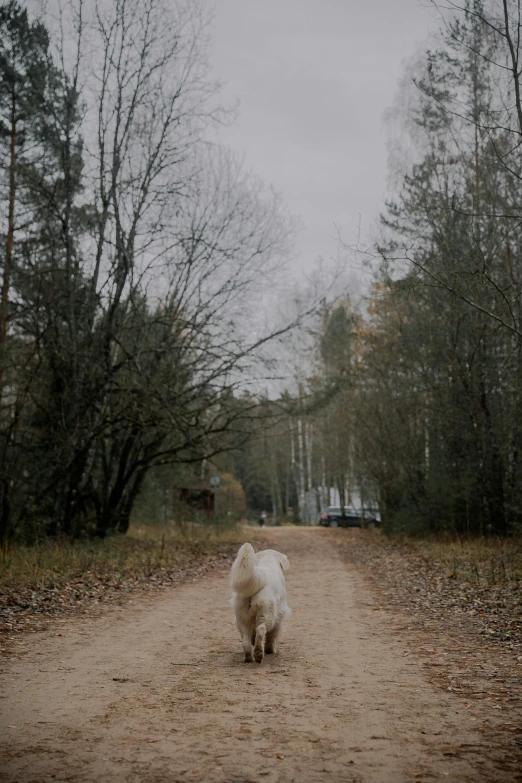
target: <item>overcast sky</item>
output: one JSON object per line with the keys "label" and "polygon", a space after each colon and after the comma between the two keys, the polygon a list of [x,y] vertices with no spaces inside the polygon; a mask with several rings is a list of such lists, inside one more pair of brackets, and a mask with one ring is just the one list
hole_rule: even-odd
{"label": "overcast sky", "polygon": [[335,224],[340,227],[346,243],[356,241],[360,215],[363,233],[368,232],[383,203],[386,186],[387,151],[384,112],[393,101],[405,62],[420,48],[435,25],[435,17],[428,0],[242,0],[215,0],[215,18],[211,60],[215,77],[224,82],[224,99],[240,101],[238,122],[223,131],[221,139],[244,156],[247,166],[281,193],[291,212],[302,217],[303,229],[298,240],[296,268],[310,269],[318,255],[329,259],[337,253]]}

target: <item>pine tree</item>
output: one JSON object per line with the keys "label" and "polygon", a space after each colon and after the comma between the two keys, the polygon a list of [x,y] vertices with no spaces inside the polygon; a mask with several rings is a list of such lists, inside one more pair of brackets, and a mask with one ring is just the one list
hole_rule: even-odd
{"label": "pine tree", "polygon": [[47,71],[49,42],[47,32],[43,24],[29,21],[28,12],[14,0],[0,7],[0,136],[2,160],[8,186],[5,196],[7,203],[7,225],[5,233],[5,251],[3,255],[2,289],[0,304],[0,402],[2,397],[3,377],[6,360],[6,344],[8,331],[9,297],[13,265],[15,235],[28,218],[25,201],[27,185],[24,175],[24,168],[29,165],[34,148],[38,143],[38,117],[44,98]]}

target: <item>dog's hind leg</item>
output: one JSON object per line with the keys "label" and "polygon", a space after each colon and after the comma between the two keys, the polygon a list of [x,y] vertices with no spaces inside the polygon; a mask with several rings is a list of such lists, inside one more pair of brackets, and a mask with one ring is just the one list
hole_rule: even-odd
{"label": "dog's hind leg", "polygon": [[265,648],[266,628],[265,622],[260,622],[256,627],[255,643],[254,650],[254,660],[259,664],[263,661]]}
{"label": "dog's hind leg", "polygon": [[277,652],[277,644],[281,629],[281,625],[276,625],[269,631],[268,631],[266,636],[265,651],[266,654],[272,654]]}
{"label": "dog's hind leg", "polygon": [[241,634],[244,652],[244,662],[249,663],[254,661],[253,652],[253,645],[251,635],[248,630],[242,630]]}

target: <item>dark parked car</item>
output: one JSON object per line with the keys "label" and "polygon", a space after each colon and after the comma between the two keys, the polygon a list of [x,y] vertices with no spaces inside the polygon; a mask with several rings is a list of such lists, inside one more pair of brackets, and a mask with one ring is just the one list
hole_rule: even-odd
{"label": "dark parked car", "polygon": [[[362,527],[362,510],[344,506],[344,517],[342,516],[340,507],[330,506],[322,510],[319,516],[318,524],[327,527]],[[376,528],[379,524],[379,518],[377,514],[366,509],[364,514],[365,526],[368,528]]]}

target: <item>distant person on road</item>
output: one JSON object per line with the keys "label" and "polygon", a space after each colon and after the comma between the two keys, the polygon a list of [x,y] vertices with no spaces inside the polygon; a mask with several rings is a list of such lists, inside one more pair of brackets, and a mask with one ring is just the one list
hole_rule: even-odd
{"label": "distant person on road", "polygon": [[266,511],[263,510],[260,515],[258,522],[258,523],[260,527],[264,527],[266,516],[267,518],[267,514]]}

